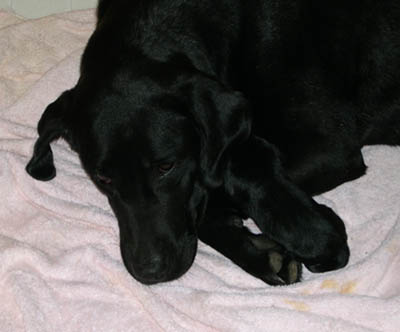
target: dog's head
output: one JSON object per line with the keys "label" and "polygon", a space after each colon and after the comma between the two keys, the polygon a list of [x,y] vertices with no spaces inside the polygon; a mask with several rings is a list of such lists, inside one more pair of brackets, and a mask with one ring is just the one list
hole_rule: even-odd
{"label": "dog's head", "polygon": [[197,226],[207,205],[208,192],[222,184],[224,166],[227,154],[234,145],[248,137],[250,130],[250,122],[246,102],[240,93],[228,90],[217,81],[200,73],[152,62],[151,71],[144,72],[140,69],[121,68],[101,77],[83,73],[78,83],[72,90],[65,92],[54,102],[47,107],[38,125],[39,137],[35,145],[33,156],[27,167],[28,173],[38,180],[50,180],[56,175],[50,143],[59,137],[64,138],[79,155],[82,165],[94,183],[107,197],[119,223],[122,258],[129,272],[139,281],[148,284],[175,279],[184,273],[192,264],[197,248]]}

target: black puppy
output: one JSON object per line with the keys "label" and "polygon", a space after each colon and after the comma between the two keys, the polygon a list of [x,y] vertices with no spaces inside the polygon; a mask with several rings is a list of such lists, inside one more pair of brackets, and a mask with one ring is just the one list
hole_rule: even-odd
{"label": "black puppy", "polygon": [[[271,284],[286,284],[300,280],[301,261],[314,273],[345,267],[349,256],[346,232],[342,221],[332,210],[313,201],[310,195],[320,193],[365,174],[365,167],[360,150],[364,144],[400,144],[399,90],[400,86],[400,7],[396,1],[238,0],[99,0],[97,28],[89,41],[82,59],[80,79],[74,88],[65,92],[46,109],[38,125],[39,136],[27,171],[36,179],[49,180],[55,176],[50,141],[63,137],[79,155],[83,166],[93,181],[108,198],[119,223],[122,257],[129,272],[138,280],[147,284],[171,280],[180,276],[191,266],[196,252],[198,237],[218,250],[251,274]],[[253,218],[262,231],[261,235],[253,235],[240,222],[245,217]]]}

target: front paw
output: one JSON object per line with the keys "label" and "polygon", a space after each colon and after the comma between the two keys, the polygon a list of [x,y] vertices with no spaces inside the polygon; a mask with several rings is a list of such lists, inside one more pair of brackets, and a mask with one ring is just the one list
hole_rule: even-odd
{"label": "front paw", "polygon": [[331,271],[336,270],[342,268],[346,266],[348,262],[350,254],[348,246],[345,246],[338,249],[333,252],[325,254],[325,255],[309,259],[302,260],[305,266],[306,266],[308,270],[314,273],[319,273]]}
{"label": "front paw", "polygon": [[296,259],[281,246],[274,242],[264,235],[258,235],[252,234],[249,238],[248,248],[249,258],[246,262],[245,266],[242,266],[246,271],[270,285],[289,285],[300,281],[302,273],[302,265]]}
{"label": "front paw", "polygon": [[325,272],[340,269],[347,265],[349,260],[350,252],[347,242],[347,236],[343,222],[331,209],[323,205],[317,204],[315,208],[316,214],[312,215],[304,224],[301,231],[299,231],[299,235],[291,244],[289,249],[295,256],[299,260],[312,272],[317,273]]}

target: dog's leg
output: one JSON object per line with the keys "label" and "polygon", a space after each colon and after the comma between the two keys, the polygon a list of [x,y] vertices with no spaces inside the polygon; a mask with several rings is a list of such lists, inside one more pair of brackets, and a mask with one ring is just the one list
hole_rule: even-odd
{"label": "dog's leg", "polygon": [[199,236],[200,240],[214,248],[250,274],[258,278],[271,285],[282,285],[291,284],[300,280],[302,271],[301,264],[294,259],[284,248],[268,238],[265,234],[253,234],[244,226],[241,218],[231,210],[223,209],[209,209],[206,213],[205,219],[199,228]]}
{"label": "dog's leg", "polygon": [[234,204],[244,214],[252,218],[263,232],[291,252],[313,272],[322,272],[340,268],[347,264],[349,256],[349,249],[347,245],[347,237],[343,221],[329,208],[317,203],[307,194],[286,177],[276,149],[265,141],[254,136],[240,149],[233,152],[226,174],[225,183],[225,191]]}

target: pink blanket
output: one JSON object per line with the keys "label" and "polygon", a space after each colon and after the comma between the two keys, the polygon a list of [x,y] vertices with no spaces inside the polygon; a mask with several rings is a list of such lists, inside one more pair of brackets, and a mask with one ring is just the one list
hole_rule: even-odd
{"label": "pink blanket", "polygon": [[86,41],[94,27],[94,10],[62,14],[35,20],[21,20],[8,13],[0,12],[0,318],[1,332],[38,331],[74,332],[81,331],[278,331],[400,331],[400,149],[392,147],[366,147],[363,152],[368,169],[367,175],[316,198],[334,209],[346,223],[352,255],[348,266],[342,270],[323,274],[305,273],[303,282],[287,287],[271,287],[252,277],[201,242],[193,267],[179,280],[150,287],[141,285],[130,276],[122,264],[119,249],[118,227],[106,200],[90,182],[81,168],[76,154],[70,151],[65,142],[59,141],[52,145],[58,174],[54,180],[46,183],[36,181],[26,174],[24,168],[31,154],[36,135],[36,124],[44,108],[64,90],[73,86],[78,77],[79,59]]}

